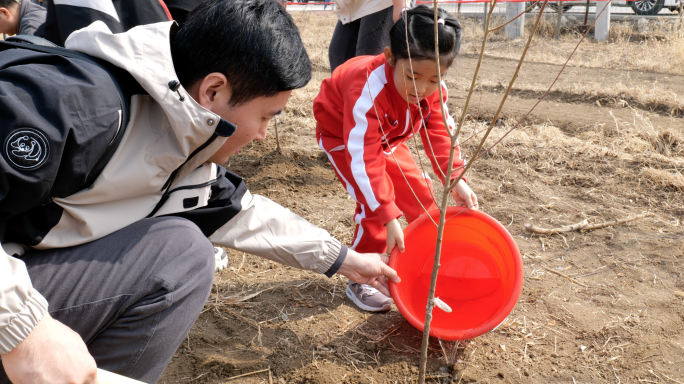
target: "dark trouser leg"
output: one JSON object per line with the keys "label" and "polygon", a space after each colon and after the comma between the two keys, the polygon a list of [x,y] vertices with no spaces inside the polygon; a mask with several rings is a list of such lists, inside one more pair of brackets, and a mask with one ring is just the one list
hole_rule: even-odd
{"label": "dark trouser leg", "polygon": [[[142,220],[101,239],[83,245],[62,249],[29,252],[23,257],[35,288],[48,300],[50,314],[80,334],[100,368],[150,383],[156,382],[201,311],[208,297],[213,280],[214,264],[213,246],[196,226],[186,219],[171,217]],[[8,382],[3,371],[0,375],[0,383]]]}
{"label": "dark trouser leg", "polygon": [[360,20],[356,20],[347,24],[342,24],[339,20],[336,26],[329,46],[329,60],[331,73],[340,65],[351,58],[355,57],[357,48],[356,46],[359,34]]}
{"label": "dark trouser leg", "polygon": [[385,47],[390,45],[389,32],[394,24],[393,19],[393,6],[372,14],[363,17],[359,20],[361,21],[356,46],[355,56],[370,55],[377,55],[383,52]]}

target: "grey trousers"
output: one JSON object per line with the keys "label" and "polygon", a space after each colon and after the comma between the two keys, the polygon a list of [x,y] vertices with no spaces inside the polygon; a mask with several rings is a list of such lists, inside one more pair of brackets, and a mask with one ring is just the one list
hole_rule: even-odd
{"label": "grey trousers", "polygon": [[[101,239],[82,245],[68,248],[27,252],[22,258],[26,264],[34,286],[48,301],[50,315],[80,334],[97,363],[98,367],[149,383],[157,381],[203,308],[210,292],[213,280],[215,259],[212,245],[195,224],[183,218],[167,217],[142,220]],[[0,383],[9,383],[4,371],[0,368]]]}
{"label": "grey trousers", "polygon": [[377,55],[383,52],[385,47],[390,45],[389,32],[394,24],[393,19],[393,6],[372,14],[366,16],[346,24],[339,21],[336,26],[329,47],[329,60],[331,73],[340,65],[351,58],[364,55]]}

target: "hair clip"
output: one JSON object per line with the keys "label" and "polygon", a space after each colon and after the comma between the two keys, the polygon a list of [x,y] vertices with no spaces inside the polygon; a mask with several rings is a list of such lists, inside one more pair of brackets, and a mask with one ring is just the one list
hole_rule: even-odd
{"label": "hair clip", "polygon": [[407,10],[411,10],[410,9],[409,7],[403,7],[401,10],[401,14],[403,15]]}
{"label": "hair clip", "polygon": [[445,22],[443,18],[439,18],[437,22],[438,24],[442,24],[444,27],[445,23]]}

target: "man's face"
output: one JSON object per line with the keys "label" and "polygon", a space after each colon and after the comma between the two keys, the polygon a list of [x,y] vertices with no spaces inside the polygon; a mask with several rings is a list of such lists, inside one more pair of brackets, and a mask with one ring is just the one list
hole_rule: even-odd
{"label": "man's face", "polygon": [[235,133],[227,139],[221,148],[208,160],[217,164],[225,164],[230,156],[238,153],[240,149],[252,142],[254,140],[262,141],[266,139],[269,121],[282,111],[290,97],[291,91],[284,91],[270,97],[259,97],[237,106],[232,106],[227,102],[222,106],[218,106],[210,110],[236,125],[237,129]]}
{"label": "man's face", "polygon": [[19,3],[14,3],[7,8],[3,7],[0,7],[0,32],[9,35],[15,35],[17,32],[19,20],[18,17]]}
{"label": "man's face", "polygon": [[240,149],[255,140],[265,141],[269,121],[282,111],[290,97],[291,91],[284,91],[269,97],[258,97],[249,101],[236,106],[230,105],[231,93],[231,88],[223,74],[219,73],[211,73],[188,89],[190,96],[202,106],[237,126],[236,132],[228,138],[218,151],[208,160],[217,164],[224,164],[231,155],[238,153]]}

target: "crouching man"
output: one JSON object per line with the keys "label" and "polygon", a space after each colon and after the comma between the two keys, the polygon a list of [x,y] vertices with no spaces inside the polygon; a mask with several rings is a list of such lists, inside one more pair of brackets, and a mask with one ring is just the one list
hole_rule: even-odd
{"label": "crouching man", "polygon": [[0,55],[0,134],[3,145],[0,158],[0,228],[4,227],[3,248],[20,259],[0,252],[0,353],[6,377],[0,374],[1,383],[96,383],[96,366],[146,382],[156,382],[200,312],[210,292],[214,270],[212,242],[292,266],[332,276],[335,272],[388,293],[386,280],[400,281],[381,255],[359,255],[322,230],[266,198],[251,194],[240,177],[219,166],[253,140],[265,140],[268,122],[284,108],[292,90],[302,87],[311,79],[311,66],[292,18],[273,0],[209,0],[193,11],[179,31],[172,21],[142,26],[114,35],[100,21],[70,35],[65,47],[102,59],[126,70],[145,89],[131,98],[128,125],[123,120],[121,102],[108,77],[87,70],[66,71],[72,59],[18,49],[4,50]]}

